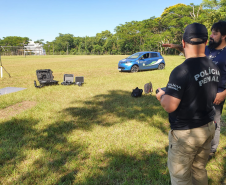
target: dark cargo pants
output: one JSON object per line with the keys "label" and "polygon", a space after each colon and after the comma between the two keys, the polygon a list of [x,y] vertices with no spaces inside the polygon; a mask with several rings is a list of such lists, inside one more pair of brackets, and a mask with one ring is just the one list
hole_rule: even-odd
{"label": "dark cargo pants", "polygon": [[214,105],[216,113],[214,119],[214,120],[217,125],[217,127],[215,131],[215,135],[211,143],[211,153],[215,153],[219,144],[220,134],[220,124],[221,116],[223,108],[224,102],[226,101],[221,102],[219,105]]}

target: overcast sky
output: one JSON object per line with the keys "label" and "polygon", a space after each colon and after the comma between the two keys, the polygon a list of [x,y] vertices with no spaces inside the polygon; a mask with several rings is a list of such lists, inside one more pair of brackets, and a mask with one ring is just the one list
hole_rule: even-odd
{"label": "overcast sky", "polygon": [[166,7],[172,6],[176,4],[181,3],[188,5],[191,3],[198,5],[202,3],[202,0],[127,0],[54,0],[40,0],[36,1],[26,0],[21,1],[17,0],[0,0],[0,38],[8,36],[13,36],[28,37],[32,40],[35,41],[39,39],[44,39],[44,42],[48,41],[52,41],[61,33],[65,34],[70,33],[77,37],[78,36],[82,37],[87,36],[94,36],[103,31],[108,30],[114,33],[115,27],[126,22],[135,21],[141,21],[154,16],[159,17]]}

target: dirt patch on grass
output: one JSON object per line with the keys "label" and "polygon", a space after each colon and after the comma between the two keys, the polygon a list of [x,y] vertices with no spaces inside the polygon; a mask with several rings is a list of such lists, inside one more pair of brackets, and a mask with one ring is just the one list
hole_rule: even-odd
{"label": "dirt patch on grass", "polygon": [[35,106],[36,104],[36,102],[28,101],[25,101],[18,103],[10,106],[6,108],[0,110],[0,118],[8,118],[16,115],[21,113],[22,112]]}

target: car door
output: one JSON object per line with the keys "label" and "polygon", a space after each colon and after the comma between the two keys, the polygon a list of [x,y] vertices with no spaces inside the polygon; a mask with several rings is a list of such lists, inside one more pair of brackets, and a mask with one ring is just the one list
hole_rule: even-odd
{"label": "car door", "polygon": [[149,59],[150,61],[150,54],[149,53],[145,53],[140,57],[139,62],[139,68],[140,70],[144,70],[148,68],[147,64],[151,63],[150,62]]}
{"label": "car door", "polygon": [[146,63],[147,70],[148,69],[154,69],[158,68],[159,61],[159,57],[157,53],[153,52],[151,53],[150,53],[149,57],[150,55],[150,60],[149,58],[148,63]]}

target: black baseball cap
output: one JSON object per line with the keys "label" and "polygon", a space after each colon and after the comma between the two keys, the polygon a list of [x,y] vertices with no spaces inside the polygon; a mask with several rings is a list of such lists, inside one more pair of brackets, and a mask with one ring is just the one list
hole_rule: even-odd
{"label": "black baseball cap", "polygon": [[[206,27],[202,24],[196,23],[192,23],[194,24],[189,24],[185,29],[185,31],[183,35],[183,40],[188,43],[192,45],[196,45],[201,44],[206,42],[208,38],[208,33]],[[193,39],[195,38],[199,39],[197,40]]]}

